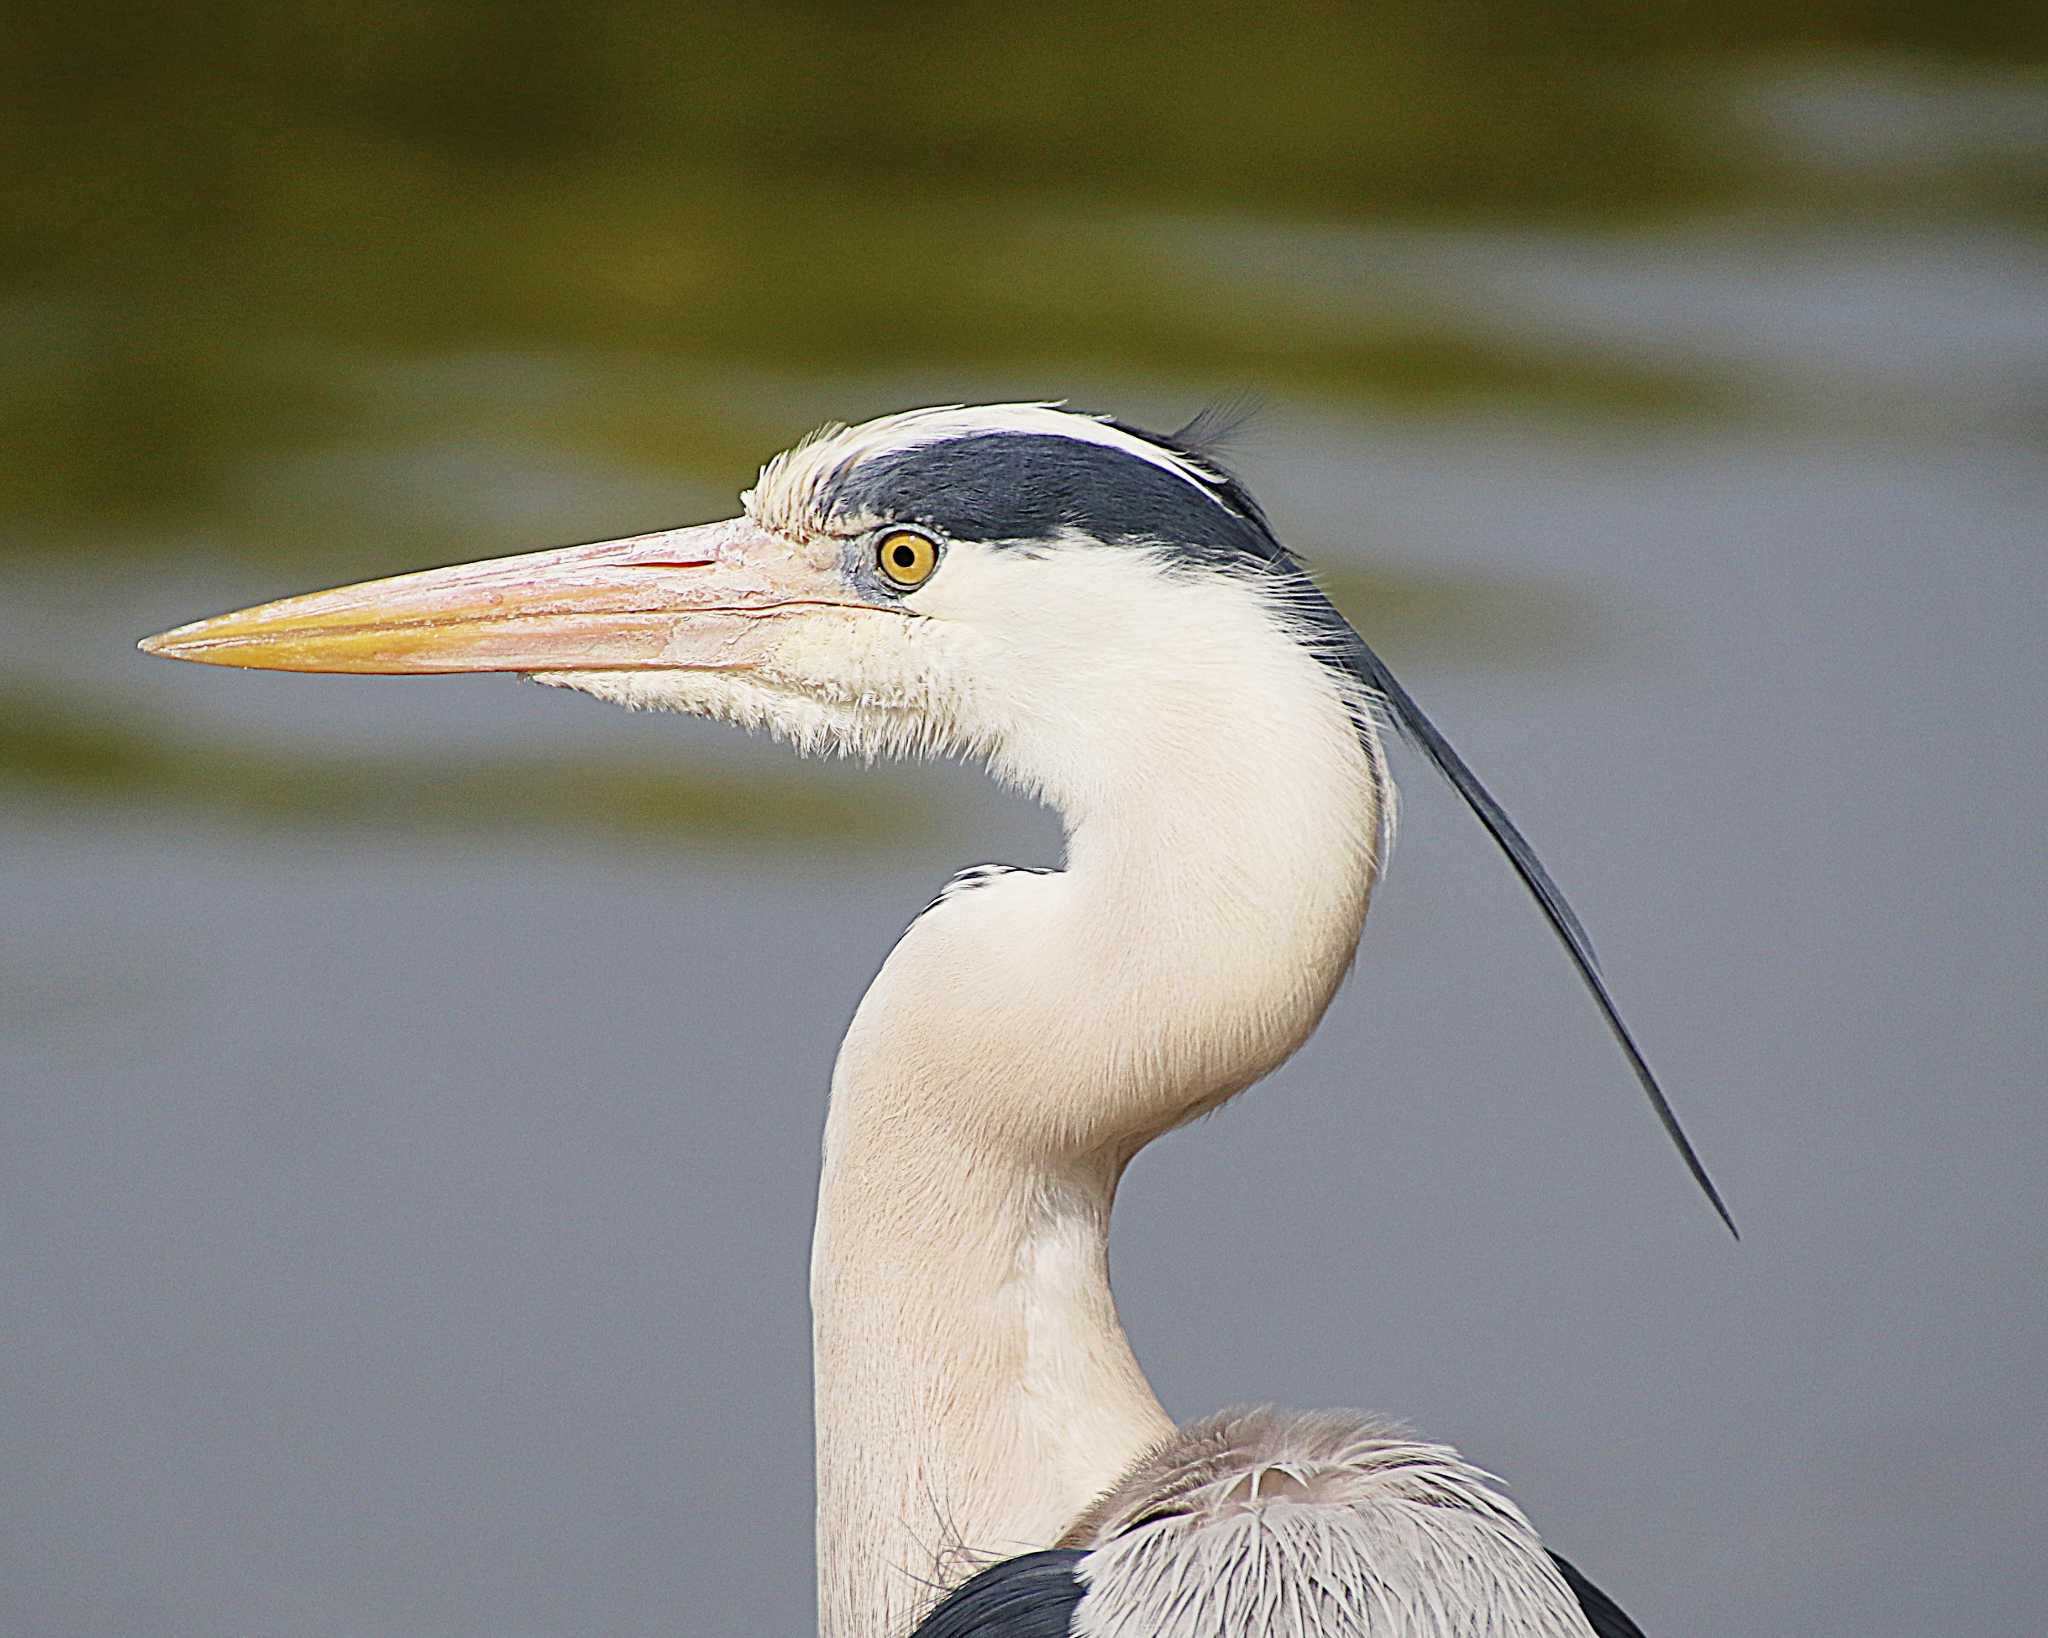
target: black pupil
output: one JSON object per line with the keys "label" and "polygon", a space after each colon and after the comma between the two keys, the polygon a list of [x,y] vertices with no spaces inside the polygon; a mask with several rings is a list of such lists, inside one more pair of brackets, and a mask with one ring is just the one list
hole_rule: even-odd
{"label": "black pupil", "polygon": [[895,549],[893,555],[894,562],[899,568],[908,569],[914,566],[916,558],[913,548],[907,544],[899,544]]}

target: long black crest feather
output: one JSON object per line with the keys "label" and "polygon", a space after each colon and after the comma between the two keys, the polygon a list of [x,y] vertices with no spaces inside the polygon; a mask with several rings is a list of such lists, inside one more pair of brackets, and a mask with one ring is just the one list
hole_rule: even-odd
{"label": "long black crest feather", "polygon": [[1354,635],[1353,669],[1375,696],[1382,700],[1402,737],[1421,752],[1465,799],[1531,893],[1567,951],[1667,1133],[1694,1178],[1731,1233],[1739,1240],[1739,1230],[1617,1007],[1603,977],[1589,937],[1564,896],[1513,821],[1460,756],[1363,639]]}

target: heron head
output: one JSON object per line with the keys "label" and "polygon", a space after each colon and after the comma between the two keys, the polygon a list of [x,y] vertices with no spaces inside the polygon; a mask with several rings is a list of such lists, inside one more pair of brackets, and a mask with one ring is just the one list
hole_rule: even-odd
{"label": "heron head", "polygon": [[1320,640],[1305,605],[1341,627],[1240,487],[1191,444],[1047,405],[928,409],[823,431],[769,462],[732,520],[433,570],[296,597],[179,627],[142,643],[149,653],[247,668],[390,674],[506,671],[637,707],[676,709],[773,732],[804,747],[873,755],[948,751],[984,757],[1015,782],[1047,791],[1084,783],[1091,757],[1144,730],[1147,698],[1195,714],[1191,676],[1217,672],[1221,655],[1308,675],[1342,730],[1357,712],[1341,672],[1301,660]]}

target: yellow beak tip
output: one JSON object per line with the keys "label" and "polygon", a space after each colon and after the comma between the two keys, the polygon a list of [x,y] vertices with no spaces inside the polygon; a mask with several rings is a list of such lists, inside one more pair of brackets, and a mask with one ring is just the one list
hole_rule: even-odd
{"label": "yellow beak tip", "polygon": [[137,642],[137,649],[144,654],[174,659],[192,659],[200,657],[191,644],[195,633],[192,627],[181,627],[144,637]]}

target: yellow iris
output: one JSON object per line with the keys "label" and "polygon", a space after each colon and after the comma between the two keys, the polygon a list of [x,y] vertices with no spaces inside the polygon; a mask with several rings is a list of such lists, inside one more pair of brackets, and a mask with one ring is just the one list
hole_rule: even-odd
{"label": "yellow iris", "polygon": [[937,545],[925,535],[911,530],[897,530],[884,535],[877,548],[877,564],[882,575],[895,586],[908,589],[922,585],[935,570],[938,559]]}

